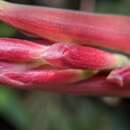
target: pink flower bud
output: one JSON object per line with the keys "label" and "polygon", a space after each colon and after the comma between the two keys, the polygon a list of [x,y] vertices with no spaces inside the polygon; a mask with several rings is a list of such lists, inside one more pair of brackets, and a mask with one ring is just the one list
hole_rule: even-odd
{"label": "pink flower bud", "polygon": [[55,67],[62,68],[68,68],[87,69],[100,70],[117,68],[129,64],[129,61],[127,57],[123,55],[118,54],[114,54],[103,51],[95,48],[87,47],[79,45],[66,43],[59,43],[52,45],[47,46],[38,44],[33,42],[28,42],[30,41],[16,39],[6,38],[1,38],[0,41],[0,60],[3,61],[7,61],[21,63],[31,63],[39,65],[51,65]]}
{"label": "pink flower bud", "polygon": [[73,68],[90,69],[97,70],[110,69],[117,68],[129,64],[129,61],[127,57],[119,54],[114,54],[103,51],[95,48],[87,47],[79,45],[66,43],[58,43],[53,45],[52,45],[47,48],[42,54],[42,58],[45,59],[43,60],[49,64],[59,67],[64,68]]}
{"label": "pink flower bud", "polygon": [[4,62],[0,62],[0,82],[1,84],[14,86],[25,87],[41,86],[46,85],[58,85],[62,84],[62,85],[70,83],[72,83],[83,80],[95,74],[96,73],[95,71],[72,69],[64,69],[66,70],[60,69],[61,70],[53,69],[47,69],[35,68],[35,66],[23,64],[15,64]]}
{"label": "pink flower bud", "polygon": [[130,32],[129,28],[130,22],[130,18],[127,16],[113,15],[90,13],[60,9],[50,8],[46,7],[32,6],[27,5],[13,4],[8,2],[4,2],[1,0],[0,3],[0,20],[1,20],[23,31],[45,38],[47,38],[54,41],[71,42],[97,46],[114,49],[125,52],[126,53],[130,53]]}

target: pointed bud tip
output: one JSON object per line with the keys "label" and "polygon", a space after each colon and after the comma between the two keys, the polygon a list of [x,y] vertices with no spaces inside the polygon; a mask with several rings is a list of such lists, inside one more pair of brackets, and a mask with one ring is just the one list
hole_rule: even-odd
{"label": "pointed bud tip", "polygon": [[123,80],[123,78],[121,76],[117,75],[110,74],[107,78],[107,80],[111,82],[116,84],[121,87],[124,85]]}
{"label": "pointed bud tip", "polygon": [[116,61],[115,69],[116,68],[127,66],[130,65],[130,61],[128,57],[124,55],[120,54],[114,54]]}

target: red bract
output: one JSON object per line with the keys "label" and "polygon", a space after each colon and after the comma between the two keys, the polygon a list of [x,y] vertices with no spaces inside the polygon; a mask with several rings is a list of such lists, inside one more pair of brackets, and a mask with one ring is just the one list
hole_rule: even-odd
{"label": "red bract", "polygon": [[85,47],[80,45],[65,43],[59,43],[52,45],[46,49],[45,50],[42,55],[43,59],[50,64],[51,64],[58,67],[65,68],[73,68],[90,69],[99,70],[108,69],[117,68],[121,66],[127,65],[129,62],[129,60],[125,56],[118,54],[114,54],[110,53],[94,48],[89,47]]}
{"label": "red bract", "polygon": [[110,53],[94,48],[89,47],[85,47],[80,45],[65,43],[58,43],[53,45],[47,46],[42,45],[31,42],[25,40],[21,40],[8,38],[4,38],[0,39],[0,60],[18,62],[25,62],[36,63],[37,65],[44,64],[52,65],[52,66],[60,68],[70,68],[87,69],[100,70],[117,68],[123,66],[127,65],[129,62],[128,58],[125,56],[118,54],[114,54]]}
{"label": "red bract", "polygon": [[1,38],[0,41],[0,60],[7,61],[22,62],[32,62],[36,60],[39,60],[39,52],[40,54],[43,49],[43,47],[37,44],[32,43],[34,42],[25,41],[27,40],[22,40],[7,38]]}
{"label": "red bract", "polygon": [[73,83],[87,78],[93,75],[95,72],[90,71],[69,69],[64,70],[50,69],[35,69],[35,67],[30,65],[18,64],[13,64],[5,62],[0,62],[0,83],[2,84],[15,86],[22,87],[31,86],[31,87],[35,86],[50,85],[54,86],[53,85]]}
{"label": "red bract", "polygon": [[130,84],[130,67],[126,67],[122,68],[114,70],[108,75],[107,79],[112,82],[117,83],[117,85],[122,86],[122,87],[127,84],[127,85]]}
{"label": "red bract", "polygon": [[41,37],[50,39],[54,41],[61,41],[68,42],[81,43],[89,45],[94,45],[103,47],[110,48],[122,51],[126,53],[130,53],[130,31],[129,27],[130,23],[130,18],[126,16],[99,14],[81,12],[75,11],[71,11],[60,9],[51,8],[25,5],[13,4],[6,2],[0,1],[0,20],[1,20],[17,28],[30,33],[33,34],[37,35]]}
{"label": "red bract", "polygon": [[[28,84],[27,86],[24,84],[20,85],[22,84],[15,85],[14,82],[11,86],[12,82],[8,87],[20,89],[27,89],[44,91],[54,92],[59,93],[67,93],[79,95],[96,96],[121,96],[126,97],[130,95],[130,88],[127,86],[123,86],[123,88],[120,87],[116,84],[110,82],[106,80],[106,76],[104,75],[97,75],[85,80],[80,82],[64,85],[49,85],[45,83],[44,85],[37,85],[33,83],[33,86],[32,84]],[[4,81],[3,79],[2,81]],[[7,86],[7,83],[6,84]]]}
{"label": "red bract", "polygon": [[1,83],[4,82],[2,83],[7,83],[9,85],[21,86],[25,87],[28,86],[32,86],[47,85],[65,84],[72,83],[77,81],[82,80],[83,77],[80,75],[80,71],[78,72],[79,71],[65,70],[36,70],[38,71],[34,70],[36,71],[20,72],[7,72],[2,74],[0,80],[1,78]]}

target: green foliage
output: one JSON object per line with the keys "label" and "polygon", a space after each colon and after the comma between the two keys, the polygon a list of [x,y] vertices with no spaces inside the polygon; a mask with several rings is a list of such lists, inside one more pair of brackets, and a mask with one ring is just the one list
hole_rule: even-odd
{"label": "green foliage", "polygon": [[28,126],[28,122],[27,118],[28,120],[27,114],[25,114],[25,112],[22,102],[21,103],[20,98],[15,92],[15,91],[8,89],[6,89],[1,86],[0,87],[0,115],[1,115],[7,119],[5,120],[9,120],[11,124],[12,123],[16,128],[27,128]]}
{"label": "green foliage", "polygon": [[127,115],[130,111],[125,110],[125,105],[121,104],[117,107],[110,107],[108,106],[99,99],[95,98],[91,98],[76,96],[62,95],[62,96],[58,94],[51,94],[45,93],[39,92],[41,93],[32,93],[28,98],[25,103],[27,105],[28,113],[30,113],[31,117],[30,118],[31,126],[31,130],[83,130],[129,130],[130,124],[129,126],[129,121]]}
{"label": "green foliage", "polygon": [[118,0],[108,0],[106,1],[102,0],[102,3],[101,0],[98,4],[97,2],[97,7],[96,5],[95,10],[96,12],[105,13],[112,13],[116,14],[129,15],[130,14],[130,10],[129,5],[130,5],[130,1],[125,2],[121,2]]}
{"label": "green foliage", "polygon": [[0,23],[0,37],[10,37],[15,35],[16,31],[15,29],[8,25],[4,23]]}

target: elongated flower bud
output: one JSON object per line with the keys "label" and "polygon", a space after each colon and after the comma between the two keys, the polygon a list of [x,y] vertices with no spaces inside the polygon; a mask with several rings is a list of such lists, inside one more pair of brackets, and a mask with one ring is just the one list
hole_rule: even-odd
{"label": "elongated flower bud", "polygon": [[[35,86],[34,83],[36,83],[36,80],[30,82],[28,83],[33,83],[29,85],[21,84],[20,84],[15,81],[15,83],[9,81],[9,84],[8,82],[4,82],[4,80],[2,80],[3,84],[9,85],[8,87],[20,89],[36,90],[45,91],[60,93],[74,94],[78,95],[95,96],[121,96],[125,97],[130,96],[130,88],[127,86],[123,86],[123,88],[120,87],[116,84],[110,82],[106,80],[106,76],[102,75],[96,75],[84,81],[81,81],[81,82],[64,85],[50,85],[46,84],[42,85],[40,84]],[[6,81],[8,81],[9,80],[7,78]],[[23,78],[25,76],[24,74]]]}
{"label": "elongated flower bud", "polygon": [[83,80],[89,77],[90,77],[96,73],[96,71],[84,70],[64,69],[66,70],[48,69],[36,69],[31,66],[32,65],[20,64],[15,64],[4,62],[0,62],[0,83],[5,85],[9,85],[23,87],[35,86],[50,85],[63,84],[61,85],[65,84],[72,83]]}
{"label": "elongated flower bud", "polygon": [[26,63],[24,62],[35,63],[39,65],[44,64],[46,64],[51,65],[55,67],[62,68],[70,68],[85,69],[102,70],[107,69],[111,69],[121,67],[126,65],[129,64],[129,61],[127,57],[119,54],[114,54],[110,53],[94,48],[89,47],[85,47],[80,45],[65,43],[58,43],[53,45],[47,46],[42,45],[31,42],[25,40],[21,40],[8,38],[3,38],[1,39],[0,40],[0,60],[7,61],[17,62],[21,62]]}
{"label": "elongated flower bud", "polygon": [[13,4],[6,2],[0,1],[0,20],[1,20],[17,28],[35,35],[55,41],[69,42],[80,43],[99,46],[103,47],[110,48],[125,52],[130,54],[130,31],[129,27],[130,23],[130,18],[126,16],[107,15],[101,14],[88,13],[75,11],[71,11],[67,10],[51,8],[25,5]]}
{"label": "elongated flower bud", "polygon": [[112,82],[116,83],[117,85],[122,87],[127,84],[130,84],[130,67],[125,67],[121,68],[114,70],[108,75],[107,79]]}
{"label": "elongated flower bud", "polygon": [[42,55],[42,57],[47,63],[58,67],[65,68],[73,68],[90,69],[99,70],[117,68],[129,64],[129,61],[127,57],[119,54],[114,54],[110,53],[94,48],[89,47],[85,47],[80,45],[65,43],[67,44],[62,43],[63,44],[59,43],[52,45],[46,49],[45,50]]}
{"label": "elongated flower bud", "polygon": [[36,71],[19,72],[7,72],[0,74],[0,82],[4,84],[23,87],[29,87],[47,85],[56,85],[62,84],[62,85],[70,83],[74,83],[75,82],[80,81],[87,78],[92,75],[91,71],[85,72],[81,70],[77,71],[79,70],[34,70]]}
{"label": "elongated flower bud", "polygon": [[[92,76],[95,72],[90,71],[76,70],[71,69],[63,70],[40,70],[34,69],[29,66],[22,64],[15,64],[4,62],[0,62],[0,84],[3,85],[7,85],[8,87],[20,89],[37,90],[62,93],[67,93],[80,95],[97,96],[125,96],[125,97],[130,95],[130,89],[128,85],[129,84],[123,84],[123,88],[120,87],[117,83],[113,83],[109,81],[106,79],[107,75],[100,75]],[[87,79],[83,81],[81,81],[83,79]],[[91,77],[88,79],[86,78]]]}

